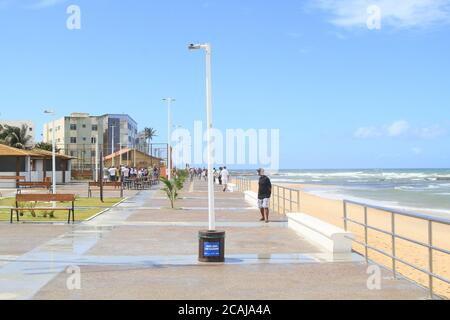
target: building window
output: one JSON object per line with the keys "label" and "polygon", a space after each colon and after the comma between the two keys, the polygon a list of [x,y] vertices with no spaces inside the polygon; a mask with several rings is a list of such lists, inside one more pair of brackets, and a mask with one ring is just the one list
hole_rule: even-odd
{"label": "building window", "polygon": [[77,125],[75,124],[71,124],[70,126],[70,130],[77,130]]}
{"label": "building window", "polygon": [[77,138],[75,137],[71,137],[70,140],[71,145],[72,144],[76,144],[77,142]]}
{"label": "building window", "polygon": [[92,125],[92,131],[98,131],[98,125]]}
{"label": "building window", "polygon": [[75,156],[75,152],[74,151],[70,151],[70,156],[73,157]]}
{"label": "building window", "polygon": [[87,139],[86,137],[83,137],[83,138],[84,143]]}
{"label": "building window", "polygon": [[96,152],[95,151],[91,151],[91,157],[96,157]]}
{"label": "building window", "polygon": [[30,126],[29,131],[33,131],[33,128],[31,127]]}
{"label": "building window", "polygon": [[91,139],[91,143],[94,144],[98,143],[97,142],[97,138],[93,137]]}
{"label": "building window", "polygon": [[83,123],[82,128],[86,128],[86,124],[84,124]]}

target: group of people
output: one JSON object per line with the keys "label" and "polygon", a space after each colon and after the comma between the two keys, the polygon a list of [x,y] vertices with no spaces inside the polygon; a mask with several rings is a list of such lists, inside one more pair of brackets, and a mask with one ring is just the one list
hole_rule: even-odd
{"label": "group of people", "polygon": [[[214,183],[224,187],[222,192],[227,192],[228,190],[228,183],[230,175],[230,174],[226,167],[220,167],[218,171],[215,167],[213,170],[213,175]],[[209,174],[208,169],[204,168],[188,168],[191,181],[192,182],[195,178],[206,181],[208,180],[208,176]]]}
{"label": "group of people", "polygon": [[220,167],[217,171],[215,167],[214,170],[214,183],[218,183],[219,185],[224,186],[223,190],[225,193],[228,189],[228,183],[230,175],[229,170],[228,172],[227,167]]}
{"label": "group of people", "polygon": [[208,175],[208,170],[205,168],[189,168],[189,171],[191,182],[196,178],[200,180],[205,180],[206,182]]}
{"label": "group of people", "polygon": [[159,179],[160,175],[160,170],[156,166],[152,169],[144,168],[139,168],[122,165],[118,168],[113,166],[105,169],[104,179],[111,182],[124,181],[128,179],[145,178]]}
{"label": "group of people", "polygon": [[[272,194],[272,184],[270,178],[265,174],[265,170],[261,168],[256,171],[259,177],[258,186],[258,201],[257,205],[260,211],[261,215],[261,221],[269,223],[269,217],[270,201]],[[213,170],[213,175],[214,183],[223,186],[223,191],[226,192],[228,191],[228,186],[230,174],[227,167],[220,167],[218,171],[215,167]],[[196,179],[207,181],[209,173],[207,168],[191,168],[187,164],[186,169],[189,173],[191,182]]]}

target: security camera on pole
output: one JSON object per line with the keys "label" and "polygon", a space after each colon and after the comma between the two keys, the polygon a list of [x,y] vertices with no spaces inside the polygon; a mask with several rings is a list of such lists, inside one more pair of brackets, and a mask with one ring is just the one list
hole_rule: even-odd
{"label": "security camera on pole", "polygon": [[213,128],[212,105],[212,91],[211,68],[211,45],[207,43],[205,44],[192,44],[189,46],[189,50],[197,50],[204,49],[206,52],[206,88],[207,110],[207,128],[208,158],[208,197],[209,219],[209,230],[199,232],[199,262],[216,262],[221,263],[225,261],[225,231],[216,231],[214,189],[214,183],[213,170],[214,164],[212,150],[212,132]]}

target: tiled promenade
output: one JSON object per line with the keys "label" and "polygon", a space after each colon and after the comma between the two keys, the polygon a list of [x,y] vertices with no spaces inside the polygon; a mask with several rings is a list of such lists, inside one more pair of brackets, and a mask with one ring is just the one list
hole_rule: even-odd
{"label": "tiled promenade", "polygon": [[[216,201],[218,228],[227,231],[226,249],[227,263],[215,265],[197,263],[198,231],[207,227],[207,188],[205,183],[196,181],[193,185],[188,185],[177,204],[178,210],[167,209],[168,203],[160,191],[142,191],[133,195],[124,203],[92,221],[74,226],[54,225],[0,224],[0,299],[231,299],[235,300],[264,299],[421,299],[427,296],[426,292],[403,280],[393,280],[390,273],[383,274],[382,289],[373,291],[367,289],[367,266],[358,255],[331,255],[303,239],[287,228],[285,219],[281,216],[273,216],[271,224],[259,223],[259,212],[246,203],[242,194],[216,191]],[[66,271],[71,265],[81,269],[81,290],[68,290],[67,281],[70,276]]]}

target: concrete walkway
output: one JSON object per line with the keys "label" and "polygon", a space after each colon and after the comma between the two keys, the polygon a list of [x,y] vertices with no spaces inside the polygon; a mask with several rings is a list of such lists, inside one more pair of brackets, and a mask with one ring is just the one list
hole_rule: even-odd
{"label": "concrete walkway", "polygon": [[[198,231],[207,228],[207,188],[204,182],[195,181],[193,185],[187,187],[177,204],[178,210],[167,209],[168,203],[161,191],[142,191],[119,206],[92,221],[73,226],[18,225],[0,224],[0,299],[226,299],[241,300],[264,299],[422,299],[427,296],[426,292],[404,280],[393,280],[391,274],[384,272],[381,290],[372,291],[367,288],[367,266],[358,255],[332,255],[303,239],[287,228],[285,218],[281,216],[273,216],[270,224],[258,222],[260,217],[257,209],[246,203],[241,193],[224,193],[217,189],[216,198],[218,228],[227,231],[226,250],[227,260],[225,264],[213,265],[197,263]],[[81,271],[81,290],[69,290],[66,283],[72,276],[66,272],[70,266]]]}

